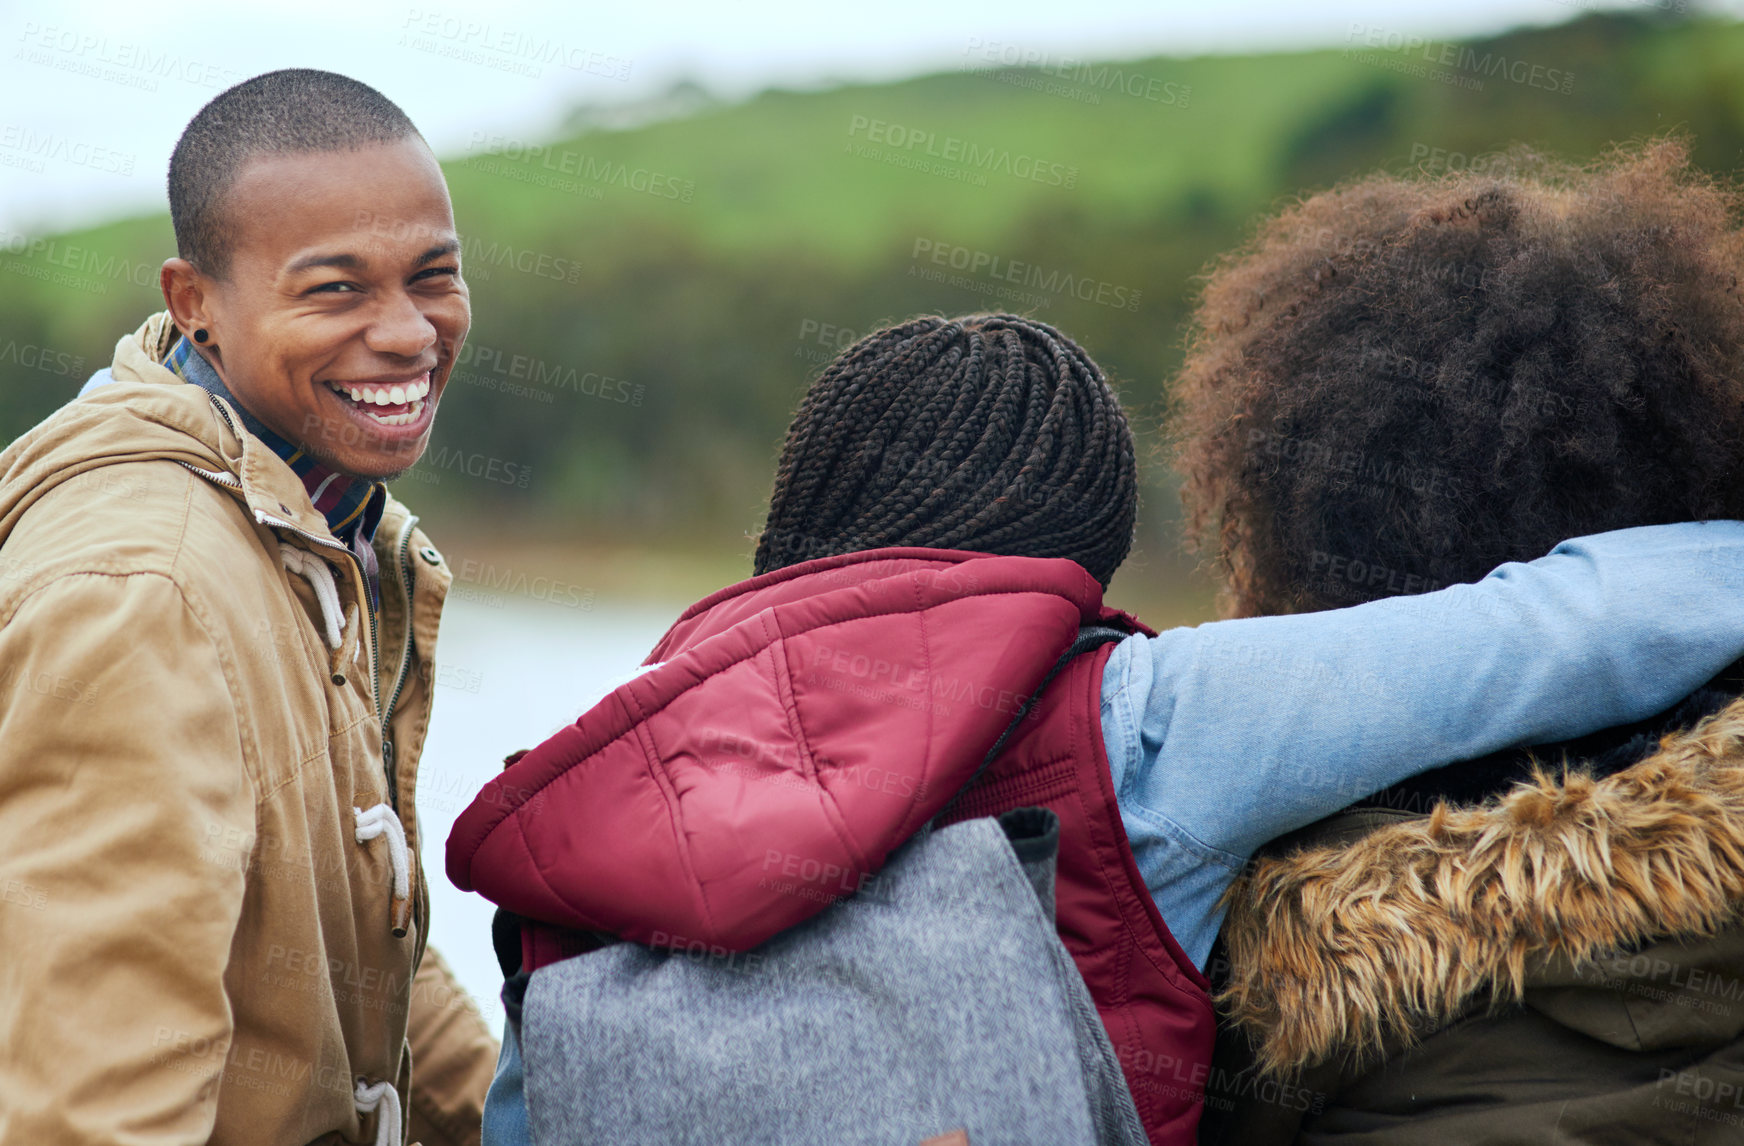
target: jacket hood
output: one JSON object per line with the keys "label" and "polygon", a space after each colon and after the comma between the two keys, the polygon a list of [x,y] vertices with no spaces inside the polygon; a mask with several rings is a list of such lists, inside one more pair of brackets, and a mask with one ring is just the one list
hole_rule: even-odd
{"label": "jacket hood", "polygon": [[314,508],[296,475],[263,443],[242,431],[238,413],[223,400],[179,378],[159,361],[179,335],[167,312],[159,312],[117,343],[111,370],[114,381],[69,402],[0,452],[0,545],[4,542],[25,510],[61,482],[92,469],[120,463],[164,459],[192,468],[238,493],[258,521],[287,525],[318,537],[331,536],[324,519]]}
{"label": "jacket hood", "polygon": [[1667,735],[1647,759],[1602,780],[1574,771],[1555,778],[1543,771],[1503,796],[1463,809],[1439,804],[1430,815],[1389,824],[1357,838],[1257,860],[1228,894],[1224,932],[1232,974],[1218,1002],[1250,1036],[1262,1069],[1281,1074],[1336,1058],[1359,1064],[1395,1052],[1479,1007],[1516,1004],[1539,975],[1584,969],[1609,952],[1661,937],[1698,939],[1734,922],[1744,889],[1744,698],[1686,730]]}
{"label": "jacket hood", "polygon": [[957,793],[1083,625],[1125,617],[1101,606],[1101,586],[1075,562],[921,549],[884,549],[809,562],[734,585],[690,608],[655,647],[645,671],[507,768],[458,818],[448,841],[447,870],[452,882],[533,920],[661,945],[698,941],[736,951],[754,946],[864,885],[889,854]]}

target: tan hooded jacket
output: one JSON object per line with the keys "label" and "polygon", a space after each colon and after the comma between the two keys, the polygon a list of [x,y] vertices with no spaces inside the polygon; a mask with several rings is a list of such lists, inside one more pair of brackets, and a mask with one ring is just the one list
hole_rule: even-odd
{"label": "tan hooded jacket", "polygon": [[285,1144],[389,1141],[394,1107],[425,1145],[474,1141],[497,1046],[426,941],[429,912],[414,805],[418,760],[428,728],[438,619],[451,574],[402,505],[390,498],[375,541],[382,571],[380,617],[373,617],[359,564],[332,536],[292,470],[241,426],[233,408],[157,364],[176,332],[160,314],[117,345],[115,381],[64,407],[0,453],[0,1144]]}

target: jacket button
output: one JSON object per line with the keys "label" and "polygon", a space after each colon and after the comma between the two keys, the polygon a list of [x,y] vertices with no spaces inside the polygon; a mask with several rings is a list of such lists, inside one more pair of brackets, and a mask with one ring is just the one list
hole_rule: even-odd
{"label": "jacket button", "polygon": [[440,564],[441,558],[439,553],[433,547],[426,545],[419,550],[420,556],[428,563],[432,565],[436,565]]}

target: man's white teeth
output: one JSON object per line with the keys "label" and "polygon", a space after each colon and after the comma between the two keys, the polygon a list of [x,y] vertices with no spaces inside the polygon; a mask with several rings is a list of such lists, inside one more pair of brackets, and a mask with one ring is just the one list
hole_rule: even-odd
{"label": "man's white teeth", "polygon": [[408,424],[416,420],[420,416],[425,402],[421,397],[411,401],[409,409],[403,413],[393,414],[380,414],[373,411],[365,411],[366,415],[380,424],[386,426],[392,426]]}
{"label": "man's white teeth", "polygon": [[359,405],[400,405],[420,400],[428,395],[430,388],[429,379],[427,375],[410,383],[390,386],[372,384],[346,385],[334,382],[328,382],[329,388],[348,397]]}

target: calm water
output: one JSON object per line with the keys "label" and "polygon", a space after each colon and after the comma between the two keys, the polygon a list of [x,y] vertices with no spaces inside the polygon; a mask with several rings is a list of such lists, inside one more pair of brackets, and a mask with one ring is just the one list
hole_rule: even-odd
{"label": "calm water", "polygon": [[684,606],[658,607],[597,602],[588,610],[512,598],[451,599],[444,612],[437,653],[437,684],[432,727],[420,770],[416,807],[422,826],[421,851],[432,902],[431,943],[440,949],[495,1031],[501,1031],[500,974],[490,944],[491,905],[476,894],[458,892],[446,879],[444,851],[451,824],[485,782],[500,771],[502,758],[516,750],[533,746],[578,716],[635,669]]}

